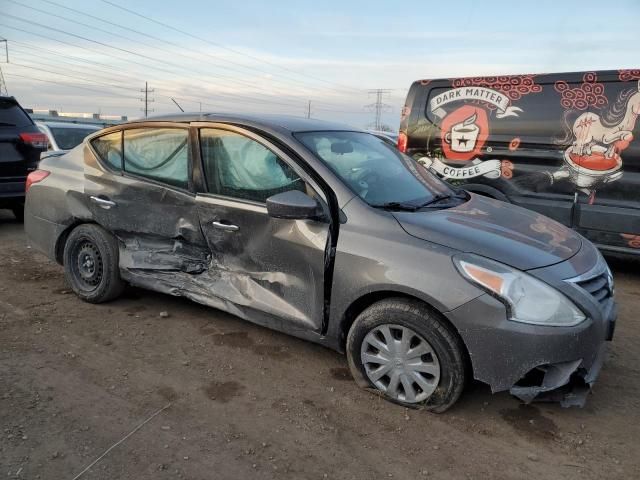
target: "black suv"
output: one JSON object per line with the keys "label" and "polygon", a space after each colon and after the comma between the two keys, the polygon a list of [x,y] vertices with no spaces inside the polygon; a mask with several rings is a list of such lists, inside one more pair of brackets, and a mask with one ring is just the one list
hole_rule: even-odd
{"label": "black suv", "polygon": [[47,150],[48,142],[46,135],[41,133],[28,114],[22,108],[14,97],[6,97],[0,96],[0,209],[5,208],[11,209],[18,219],[22,219],[25,194],[25,185],[27,174],[31,171],[36,169],[42,151]]}

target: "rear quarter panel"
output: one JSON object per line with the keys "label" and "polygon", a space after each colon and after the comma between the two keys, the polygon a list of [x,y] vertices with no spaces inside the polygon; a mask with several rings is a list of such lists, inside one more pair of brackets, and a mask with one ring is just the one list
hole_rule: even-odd
{"label": "rear quarter panel", "polygon": [[[86,206],[84,195],[84,165],[85,146],[81,145],[63,156],[47,158],[40,163],[39,169],[49,171],[50,175],[40,182],[32,185],[26,195],[25,210],[25,232],[30,243],[52,259],[56,261],[56,246],[61,236],[69,226],[84,221],[91,221],[91,215]],[[87,150],[86,155],[92,155]]]}

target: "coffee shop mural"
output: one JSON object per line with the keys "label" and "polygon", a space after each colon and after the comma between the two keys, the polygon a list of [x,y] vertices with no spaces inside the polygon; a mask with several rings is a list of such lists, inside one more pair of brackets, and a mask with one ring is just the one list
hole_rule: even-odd
{"label": "coffee shop mural", "polygon": [[[633,133],[640,110],[640,70],[619,70],[618,79],[630,85],[611,98],[606,96],[604,84],[599,81],[595,72],[585,73],[581,82],[569,84],[561,79],[544,87],[552,90],[559,104],[565,134],[559,138],[549,138],[549,145],[554,145],[563,157],[560,166],[550,159],[549,170],[542,175],[522,175],[515,181],[541,192],[559,182],[571,182],[578,192],[586,196],[588,203],[593,203],[598,188],[617,180],[623,175],[623,152],[633,140]],[[419,159],[421,163],[445,179],[458,180],[478,177],[511,179],[514,174],[512,161],[491,157],[497,156],[489,142],[492,133],[491,122],[498,122],[511,116],[526,123],[526,111],[516,103],[525,96],[541,93],[544,86],[535,82],[535,75],[487,77],[451,79],[451,88],[432,96],[427,104],[428,115],[439,128],[439,139],[432,145],[428,145],[429,151],[437,150],[440,154],[430,154]],[[508,150],[516,151],[522,142],[517,132],[508,144]]]}
{"label": "coffee shop mural", "polygon": [[[522,75],[505,77],[460,78],[452,80],[453,88],[432,97],[428,103],[429,115],[440,127],[440,146],[443,158],[435,156],[421,157],[419,161],[442,177],[448,179],[466,179],[481,176],[494,179],[502,177],[508,179],[512,177],[513,164],[507,160],[478,158],[492,153],[492,146],[485,147],[491,131],[489,117],[492,113],[498,120],[508,117],[518,117],[524,110],[513,103],[525,95],[541,92],[543,88],[534,82],[534,75]],[[516,136],[508,146],[512,151],[518,147],[520,140]]]}

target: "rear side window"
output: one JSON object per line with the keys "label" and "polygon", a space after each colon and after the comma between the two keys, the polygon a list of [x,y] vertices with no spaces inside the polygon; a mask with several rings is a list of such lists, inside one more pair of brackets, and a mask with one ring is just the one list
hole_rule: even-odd
{"label": "rear side window", "polygon": [[0,99],[0,127],[12,127],[16,126],[21,127],[31,125],[33,124],[29,116],[12,100]]}
{"label": "rear side window", "polygon": [[124,130],[124,168],[126,172],[156,180],[178,188],[188,189],[189,165],[188,130],[177,128],[141,128]]}
{"label": "rear side window", "polygon": [[94,149],[101,160],[113,169],[120,171],[122,168],[122,141],[121,143],[122,132],[118,131],[113,133],[101,136],[92,140],[91,144]]}

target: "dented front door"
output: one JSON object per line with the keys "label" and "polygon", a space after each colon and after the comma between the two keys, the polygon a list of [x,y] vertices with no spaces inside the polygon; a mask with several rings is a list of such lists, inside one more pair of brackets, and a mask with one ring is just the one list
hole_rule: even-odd
{"label": "dented front door", "polygon": [[200,132],[201,155],[206,181],[206,191],[196,197],[201,227],[210,248],[211,258],[207,275],[211,278],[210,292],[217,297],[228,311],[258,323],[282,330],[321,331],[324,303],[324,289],[325,249],[327,244],[329,224],[321,221],[276,219],[268,215],[264,200],[273,194],[294,189],[303,191],[323,202],[317,188],[282,151],[257,135],[235,129],[202,128]]}

